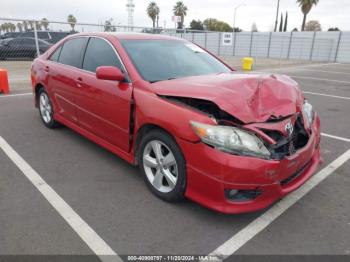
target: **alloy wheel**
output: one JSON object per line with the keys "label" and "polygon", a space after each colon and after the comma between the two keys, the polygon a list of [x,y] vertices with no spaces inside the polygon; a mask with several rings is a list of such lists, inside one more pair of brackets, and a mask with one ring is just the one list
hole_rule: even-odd
{"label": "alloy wheel", "polygon": [[177,183],[178,179],[178,168],[176,160],[171,150],[163,142],[156,140],[151,140],[145,147],[143,153],[143,165],[147,178],[153,187],[160,192],[164,193],[168,193],[172,191],[175,187]]}
{"label": "alloy wheel", "polygon": [[43,120],[46,124],[49,124],[51,122],[52,118],[52,108],[51,103],[48,96],[45,92],[43,92],[40,94],[39,101],[39,105],[41,116]]}

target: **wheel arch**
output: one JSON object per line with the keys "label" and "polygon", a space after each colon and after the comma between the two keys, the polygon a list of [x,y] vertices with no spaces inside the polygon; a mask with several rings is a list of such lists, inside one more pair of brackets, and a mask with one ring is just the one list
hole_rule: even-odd
{"label": "wheel arch", "polygon": [[38,82],[35,86],[34,90],[35,98],[35,107],[38,107],[39,106],[38,101],[39,95],[39,91],[41,88],[45,88],[43,84],[39,83]]}
{"label": "wheel arch", "polygon": [[139,159],[140,150],[140,146],[143,136],[149,132],[155,130],[159,130],[166,133],[167,134],[174,139],[175,143],[177,141],[176,137],[172,134],[165,128],[159,125],[152,123],[145,123],[137,130],[135,142],[134,147],[134,153],[135,165],[138,165]]}

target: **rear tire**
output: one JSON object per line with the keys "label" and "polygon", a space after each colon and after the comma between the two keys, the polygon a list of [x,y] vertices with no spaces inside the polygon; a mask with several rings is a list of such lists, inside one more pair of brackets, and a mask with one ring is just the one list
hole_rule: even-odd
{"label": "rear tire", "polygon": [[38,103],[39,113],[42,121],[47,128],[53,129],[59,126],[58,122],[54,120],[53,115],[54,115],[53,106],[48,94],[44,88],[40,88],[38,92]]}
{"label": "rear tire", "polygon": [[161,130],[152,130],[143,137],[140,144],[139,156],[139,168],[144,177],[146,183],[152,193],[163,200],[170,202],[177,202],[183,200],[186,188],[186,165],[185,160],[181,151],[175,140],[167,133]]}

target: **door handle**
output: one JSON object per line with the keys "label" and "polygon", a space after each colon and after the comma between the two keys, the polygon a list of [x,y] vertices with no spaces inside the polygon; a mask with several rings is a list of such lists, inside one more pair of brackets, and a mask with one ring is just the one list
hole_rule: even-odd
{"label": "door handle", "polygon": [[82,87],[83,79],[80,77],[78,77],[76,81],[76,86],[80,88]]}

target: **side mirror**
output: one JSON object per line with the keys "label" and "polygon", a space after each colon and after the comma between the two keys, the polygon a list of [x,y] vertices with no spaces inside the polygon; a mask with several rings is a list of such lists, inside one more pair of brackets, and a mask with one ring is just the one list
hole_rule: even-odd
{"label": "side mirror", "polygon": [[96,69],[96,77],[97,79],[106,80],[118,81],[120,82],[124,80],[125,79],[125,75],[123,73],[119,68],[112,66],[101,66]]}

